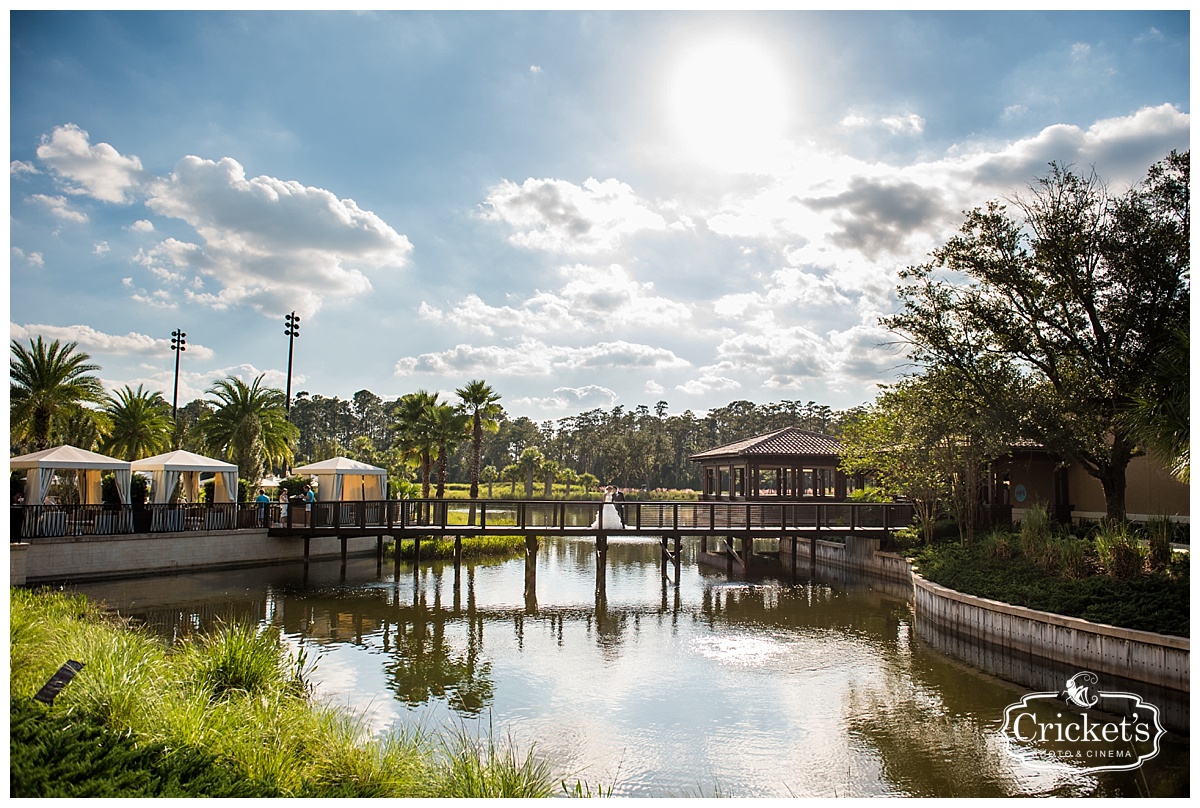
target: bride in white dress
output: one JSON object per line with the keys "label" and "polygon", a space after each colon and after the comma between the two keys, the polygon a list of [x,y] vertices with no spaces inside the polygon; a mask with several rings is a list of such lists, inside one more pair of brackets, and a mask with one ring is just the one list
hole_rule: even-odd
{"label": "bride in white dress", "polygon": [[613,502],[615,487],[610,486],[606,489],[603,499],[603,504],[597,519],[592,522],[589,528],[611,530],[624,528],[621,518]]}

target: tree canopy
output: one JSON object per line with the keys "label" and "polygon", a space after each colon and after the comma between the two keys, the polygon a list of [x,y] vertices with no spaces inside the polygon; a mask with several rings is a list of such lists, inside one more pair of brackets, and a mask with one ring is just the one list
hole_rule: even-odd
{"label": "tree canopy", "polygon": [[[995,200],[968,213],[959,234],[933,253],[933,260],[905,271],[899,293],[903,310],[883,322],[905,340],[915,363],[950,375],[981,399],[1020,415],[1019,434],[1080,465],[1103,485],[1109,518],[1125,518],[1125,472],[1143,434],[1126,416],[1139,398],[1165,382],[1153,369],[1176,332],[1188,329],[1190,297],[1189,153],[1173,153],[1150,169],[1144,182],[1116,195],[1096,176],[1051,163],[1049,173],[1009,207]],[[1174,380],[1174,392],[1186,391],[1186,377]]]}

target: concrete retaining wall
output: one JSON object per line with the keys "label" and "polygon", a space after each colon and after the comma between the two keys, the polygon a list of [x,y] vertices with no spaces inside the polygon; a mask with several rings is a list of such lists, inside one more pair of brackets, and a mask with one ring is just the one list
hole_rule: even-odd
{"label": "concrete retaining wall", "polygon": [[[10,585],[53,583],[155,574],[168,574],[190,570],[237,567],[303,560],[305,541],[301,538],[270,538],[265,530],[242,530],[69,537],[38,540],[29,544],[10,544]],[[310,544],[310,558],[338,557],[341,553],[341,539],[334,537],[313,537]],[[356,555],[376,552],[376,536],[348,538],[347,553]]]}
{"label": "concrete retaining wall", "polygon": [[947,629],[1018,652],[1031,654],[1092,672],[1108,674],[1186,692],[1190,690],[1190,639],[1109,626],[963,594],[928,581],[914,571],[912,575],[916,618]]}
{"label": "concrete retaining wall", "polygon": [[[1190,639],[1114,627],[963,594],[923,579],[900,554],[878,552],[879,539],[847,536],[845,543],[817,540],[815,557],[817,568],[845,570],[902,584],[912,593],[916,621],[1000,648],[1008,652],[1034,656],[1051,662],[1190,693]],[[807,568],[813,550],[809,539],[796,541],[796,567]],[[780,541],[777,570],[792,569],[792,542],[787,539]],[[699,560],[716,565],[725,563],[723,555],[705,554]]]}

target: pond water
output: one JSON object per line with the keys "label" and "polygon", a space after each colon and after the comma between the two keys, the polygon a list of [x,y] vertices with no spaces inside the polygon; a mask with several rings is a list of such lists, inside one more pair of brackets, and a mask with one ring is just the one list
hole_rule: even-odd
{"label": "pond water", "polygon": [[1027,768],[1009,753],[1000,730],[1004,709],[1031,690],[969,667],[916,635],[910,601],[886,584],[818,575],[740,580],[695,564],[695,545],[685,542],[679,582],[662,580],[657,542],[612,539],[602,579],[598,579],[593,541],[549,538],[541,542],[531,581],[524,559],[400,567],[367,558],[300,564],[84,584],[74,587],[171,638],[235,617],[280,625],[289,643],[316,656],[318,694],[362,713],[379,733],[410,724],[507,740],[550,761],[559,779],[627,797],[1099,796],[1188,795],[1190,746],[1186,737],[1166,734],[1159,754],[1134,771],[1089,773]]}

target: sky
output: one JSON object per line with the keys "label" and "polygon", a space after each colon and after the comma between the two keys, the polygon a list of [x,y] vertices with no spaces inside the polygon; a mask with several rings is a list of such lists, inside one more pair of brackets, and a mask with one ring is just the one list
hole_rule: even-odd
{"label": "sky", "polygon": [[[138,385],[174,397],[173,330],[186,333],[178,380],[181,407],[230,375],[284,389],[293,349],[292,391],[348,399],[364,388],[388,400],[421,389],[455,402],[455,390],[478,378],[493,386],[510,417],[555,420],[597,408],[650,406],[699,413],[737,401],[811,400],[839,410],[873,401],[879,386],[913,370],[880,318],[895,312],[900,270],[928,261],[974,207],[1026,194],[1052,161],[1099,174],[1117,192],[1140,180],[1155,161],[1189,146],[1189,11],[760,11],[379,11],[358,12],[10,12],[9,337],[77,342],[109,390]],[[298,314],[301,331],[289,347],[284,316]]]}

